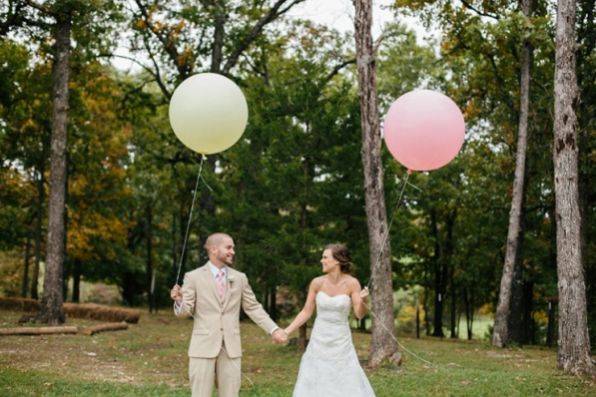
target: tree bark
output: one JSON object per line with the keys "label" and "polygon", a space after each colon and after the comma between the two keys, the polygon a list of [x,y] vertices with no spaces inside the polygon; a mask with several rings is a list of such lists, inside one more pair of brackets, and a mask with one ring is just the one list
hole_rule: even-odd
{"label": "tree bark", "polygon": [[419,339],[420,337],[420,307],[418,299],[418,294],[416,297],[416,320],[416,338]]}
{"label": "tree bark", "polygon": [[473,317],[474,313],[473,304],[473,300],[470,293],[468,292],[468,288],[466,287],[463,292],[464,301],[466,317],[467,335],[467,340],[472,340],[473,336]]}
{"label": "tree bark", "polygon": [[[529,108],[530,70],[532,59],[532,48],[529,42],[525,41],[522,48],[520,63],[521,72],[520,81],[520,108],[518,124],[518,135],[516,153],[516,160],[507,238],[506,252],[499,292],[499,296],[492,339],[492,345],[499,347],[507,346],[511,339],[511,328],[512,322],[511,315],[513,311],[511,307],[512,286],[519,262],[520,247],[522,243],[522,224],[525,184],[528,116]],[[520,0],[520,8],[526,17],[531,16],[532,0]]]}
{"label": "tree bark", "polygon": [[444,284],[442,261],[443,261],[437,222],[436,210],[432,207],[430,212],[431,232],[434,238],[434,252],[432,257],[432,261],[434,270],[434,284],[435,296],[434,307],[433,330],[432,336],[440,337],[444,337],[443,328],[443,303],[445,288],[445,282]]}
{"label": "tree bark", "polygon": [[307,323],[306,323],[299,327],[299,334],[297,342],[298,348],[301,352],[305,351],[308,343],[307,336]]}
{"label": "tree bark", "polygon": [[429,314],[430,312],[428,301],[429,292],[430,288],[429,287],[425,287],[424,292],[423,304],[424,314],[424,321],[425,333],[426,337],[431,335],[430,316]]}
{"label": "tree bark", "polygon": [[[459,331],[458,328],[458,317],[456,307],[456,291],[455,286],[452,282],[451,287],[451,297],[450,301],[451,306],[450,311],[450,338],[454,339],[458,338]],[[453,273],[450,275],[453,276]]]}
{"label": "tree bark", "polygon": [[75,334],[79,331],[77,326],[52,326],[50,327],[26,327],[8,328],[4,328],[0,329],[0,335],[35,335],[58,334]]}
{"label": "tree bark", "polygon": [[53,67],[53,84],[52,95],[53,99],[52,120],[50,186],[48,231],[47,240],[47,259],[44,283],[44,290],[38,320],[50,324],[58,324],[64,322],[62,287],[64,252],[64,240],[65,226],[64,222],[65,200],[66,158],[68,102],[69,91],[68,87],[71,25],[71,15],[59,14],[57,18],[55,29],[55,55]]}
{"label": "tree bark", "polygon": [[72,301],[76,303],[80,302],[80,282],[82,270],[81,268],[82,266],[81,260],[75,259],[73,262],[73,284],[72,297]]}
{"label": "tree bark", "polygon": [[35,230],[35,261],[31,281],[31,290],[30,294],[32,299],[38,299],[38,285],[39,273],[41,258],[41,247],[43,232],[42,228],[43,226],[43,208],[45,200],[45,160],[41,159],[39,169],[38,167],[39,178],[37,182],[37,189],[38,197]]}
{"label": "tree bark", "polygon": [[29,276],[30,258],[31,238],[28,232],[26,239],[25,245],[24,262],[24,267],[22,284],[21,289],[21,297],[26,298],[27,296],[27,292],[29,284]]}
{"label": "tree bark", "polygon": [[80,333],[90,336],[97,333],[109,331],[126,330],[128,329],[128,324],[125,322],[116,322],[112,323],[106,323],[88,327],[81,330]]}
{"label": "tree bark", "polygon": [[148,299],[149,312],[153,313],[155,309],[155,300],[153,291],[154,283],[153,255],[152,220],[152,210],[151,203],[147,202],[145,209],[145,225],[146,253],[146,288]]}
{"label": "tree bark", "polygon": [[521,324],[521,344],[535,344],[535,324],[533,316],[534,308],[533,306],[534,282],[530,280],[523,283],[522,309]]}
{"label": "tree bark", "polygon": [[371,29],[372,21],[372,0],[354,0],[355,10],[355,34],[362,134],[362,148],[361,152],[364,174],[365,202],[369,240],[371,265],[373,326],[369,362],[369,367],[376,367],[387,357],[399,364],[401,360],[394,337],[395,333],[393,306],[392,272],[390,258],[390,245],[388,237],[387,217],[384,196],[383,171],[381,160],[381,136],[379,126],[379,116],[377,107],[375,54],[373,49]]}
{"label": "tree bark", "polygon": [[559,368],[570,374],[592,373],[594,369],[590,356],[590,342],[588,334],[585,281],[583,265],[581,237],[581,217],[579,209],[578,184],[578,165],[577,120],[575,109],[579,101],[576,71],[576,34],[575,30],[576,0],[559,0],[557,10],[555,54],[554,100],[554,175],[557,235],[557,264],[559,307],[559,329],[557,363]]}
{"label": "tree bark", "polygon": [[548,320],[547,325],[546,344],[549,348],[552,346],[554,340],[555,320],[555,308],[554,299],[550,298],[548,300]]}

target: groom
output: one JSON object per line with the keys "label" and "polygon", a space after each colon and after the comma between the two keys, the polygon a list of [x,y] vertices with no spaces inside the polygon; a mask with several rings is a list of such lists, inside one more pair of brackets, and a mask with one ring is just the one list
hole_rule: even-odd
{"label": "groom", "polygon": [[241,343],[239,322],[240,308],[258,325],[272,336],[274,343],[287,343],[287,334],[275,324],[256,299],[245,274],[232,268],[235,253],[233,239],[225,233],[216,233],[209,236],[205,244],[209,259],[205,265],[185,274],[182,288],[177,284],[171,291],[171,296],[174,301],[174,311],[177,317],[193,316],[194,324],[188,352],[189,360],[189,375],[193,397],[211,397],[215,376],[217,375],[218,397],[237,397],[241,384]]}

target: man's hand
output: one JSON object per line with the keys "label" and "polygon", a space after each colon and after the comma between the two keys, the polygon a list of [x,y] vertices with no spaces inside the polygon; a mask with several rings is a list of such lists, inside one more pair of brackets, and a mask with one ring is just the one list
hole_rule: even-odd
{"label": "man's hand", "polygon": [[285,331],[281,329],[276,329],[272,334],[272,338],[274,343],[279,344],[283,344],[287,343],[288,339],[288,336]]}
{"label": "man's hand", "polygon": [[181,288],[179,285],[175,285],[171,290],[170,297],[171,295],[172,300],[176,301],[177,302],[181,302],[183,298],[181,290]]}

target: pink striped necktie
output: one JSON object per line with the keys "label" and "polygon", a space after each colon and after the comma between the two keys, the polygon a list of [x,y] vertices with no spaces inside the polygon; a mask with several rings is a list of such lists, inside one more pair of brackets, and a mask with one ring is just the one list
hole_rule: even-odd
{"label": "pink striped necktie", "polygon": [[220,300],[223,300],[225,295],[226,290],[225,277],[225,273],[223,270],[219,270],[219,271],[216,276],[216,284],[218,293]]}

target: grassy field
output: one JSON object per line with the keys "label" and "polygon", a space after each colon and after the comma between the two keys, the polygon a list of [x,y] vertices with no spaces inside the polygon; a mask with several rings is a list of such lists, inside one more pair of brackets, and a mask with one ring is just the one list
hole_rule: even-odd
{"label": "grassy field", "polygon": [[[143,315],[139,324],[131,326],[129,330],[88,336],[78,335],[24,336],[0,337],[0,396],[100,396],[188,396],[186,350],[192,324],[189,320],[177,319],[168,313],[154,315]],[[373,372],[367,371],[377,396],[530,396],[535,395],[596,396],[596,384],[590,380],[562,375],[555,367],[556,354],[554,350],[535,348],[494,350],[485,342],[474,342],[403,338],[399,341],[410,350],[434,364],[433,368],[404,352],[405,361],[401,368],[385,367]],[[261,397],[290,396],[298,369],[300,355],[293,346],[276,346],[271,343],[268,336],[252,323],[242,323],[242,334],[244,353],[242,365],[244,375],[241,396]],[[354,339],[360,358],[365,359],[370,338],[368,334],[354,333]],[[20,313],[0,311],[0,327],[14,326]],[[91,322],[72,319],[71,324],[82,325]]]}

